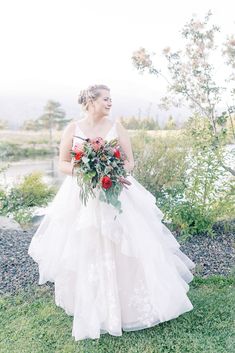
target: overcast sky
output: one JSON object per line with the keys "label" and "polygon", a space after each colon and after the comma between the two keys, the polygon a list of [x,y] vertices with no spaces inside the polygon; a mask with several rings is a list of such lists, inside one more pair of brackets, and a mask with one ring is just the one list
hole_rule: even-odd
{"label": "overcast sky", "polygon": [[142,46],[152,52],[161,53],[162,49],[168,45],[178,50],[181,45],[179,31],[195,12],[202,19],[210,8],[213,14],[212,22],[221,26],[221,38],[234,32],[235,16],[234,1],[227,0],[216,2],[212,0],[199,0],[195,1],[183,0],[172,1],[168,0],[161,1],[151,0],[92,0],[19,0],[8,0],[0,4],[0,27],[1,45],[0,68],[0,92],[1,96],[20,95],[64,94],[76,95],[80,90],[93,83],[103,83],[109,85],[114,95],[119,93],[138,96],[145,96],[152,100],[162,89],[163,82],[157,81],[155,77],[147,75],[140,76],[132,65],[131,58],[132,52]]}

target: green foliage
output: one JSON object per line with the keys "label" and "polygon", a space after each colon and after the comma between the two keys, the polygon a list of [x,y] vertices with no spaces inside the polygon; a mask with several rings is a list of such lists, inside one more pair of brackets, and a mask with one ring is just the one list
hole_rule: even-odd
{"label": "green foliage", "polygon": [[163,212],[165,220],[172,222],[171,227],[179,232],[181,237],[185,239],[193,235],[204,233],[213,236],[213,224],[219,220],[234,218],[235,214],[234,183],[233,177],[229,179],[230,174],[221,167],[221,162],[225,159],[226,155],[223,140],[219,141],[210,134],[210,125],[204,118],[194,117],[189,120],[187,128],[184,132],[174,137],[159,138],[155,139],[150,137],[144,132],[139,133],[132,142],[136,164],[134,171],[135,176],[156,198],[157,204]]}
{"label": "green foliage", "polygon": [[54,193],[54,189],[50,187],[47,186],[42,180],[42,173],[38,172],[34,172],[24,177],[24,179],[22,183],[11,189],[11,191],[10,195],[15,196],[13,195],[17,195],[19,200],[22,199],[23,204],[27,207],[39,206],[43,206],[46,205],[49,200],[50,200]]}
{"label": "green foliage", "polygon": [[31,130],[36,131],[41,128],[42,128],[38,121],[39,120],[29,119],[24,121],[22,126],[21,129],[25,130],[29,130],[29,131]]}
{"label": "green foliage", "polygon": [[143,184],[156,195],[166,190],[179,187],[179,185],[183,186],[185,177],[185,171],[187,167],[186,154],[187,152],[185,148],[187,141],[182,135],[162,137],[158,135],[158,138],[148,136],[146,132],[140,132],[133,138],[132,143],[136,165],[134,171],[135,175],[138,179]]}
{"label": "green foliage", "polygon": [[142,131],[137,134],[132,140],[133,151],[134,151],[135,166],[133,173],[137,180],[156,197],[157,204],[165,213],[165,218],[169,220],[168,213],[166,211],[182,198],[186,186],[185,185],[186,171],[188,167],[187,154],[187,149],[188,139],[181,134],[180,133],[174,136],[159,136],[156,138],[149,136],[146,132]]}
{"label": "green foliage", "polygon": [[181,234],[186,237],[190,234],[195,234],[204,232],[213,236],[214,234],[212,227],[217,220],[231,218],[235,216],[234,181],[221,165],[221,161],[224,161],[226,156],[225,149],[223,142],[222,135],[220,140],[216,139],[211,133],[211,126],[207,120],[199,117],[194,117],[189,120],[185,134],[188,138],[190,143],[189,160],[189,168],[187,172],[186,183],[187,187],[185,188],[184,197],[171,211],[174,222],[181,230]]}
{"label": "green foliage", "polygon": [[28,146],[29,147],[23,146],[17,143],[7,142],[0,142],[0,156],[1,160],[7,160],[10,158],[15,159],[13,158],[24,157],[28,157],[39,156],[50,155],[55,152],[49,150],[47,145],[47,148]]}
{"label": "green foliage", "polygon": [[[75,156],[74,167],[78,184],[80,188],[79,196],[85,206],[89,197],[95,197],[96,195],[93,189],[96,188],[100,191],[99,200],[107,202],[108,204],[112,204],[122,214],[121,203],[118,199],[123,187],[119,180],[120,177],[126,177],[128,173],[124,168],[126,155],[121,147],[118,143],[118,139],[115,138],[109,141],[105,140],[94,146],[94,143],[85,140],[82,145],[82,155],[77,155],[80,157],[76,161],[76,156],[77,152],[72,150],[71,153],[74,158]],[[107,188],[103,183],[106,180],[103,178],[107,178],[109,184]],[[119,157],[115,156],[114,149],[119,152]]]}
{"label": "green foliage", "polygon": [[130,117],[122,117],[121,116],[120,121],[123,125],[125,127],[130,130],[138,130],[142,129],[145,130],[159,130],[160,128],[157,118],[155,119],[151,118],[153,117],[145,118],[138,118],[134,116]]}
{"label": "green foliage", "polygon": [[[226,165],[228,159],[225,150],[226,141],[234,139],[234,106],[230,106],[219,115],[216,110],[216,105],[222,100],[223,87],[217,86],[213,77],[215,71],[208,59],[216,48],[215,41],[215,34],[220,29],[216,26],[209,26],[210,11],[203,22],[193,19],[182,29],[182,35],[186,42],[185,50],[174,52],[169,48],[164,49],[164,55],[168,63],[167,67],[171,78],[171,84],[169,84],[169,93],[173,94],[173,101],[176,96],[189,102],[191,109],[194,113],[194,117],[185,124],[185,135],[189,143],[186,175],[183,182],[185,189],[170,188],[163,193],[164,199],[160,196],[165,214],[169,217],[184,236],[204,232],[213,235],[212,225],[216,220],[235,216],[234,183],[234,170]],[[139,51],[135,52],[132,58],[137,69],[143,71],[148,68],[150,73],[161,75],[161,71],[154,68],[152,61],[143,47]],[[229,64],[234,68],[234,56],[231,62],[235,41],[230,38],[227,43],[225,55],[229,55]]]}
{"label": "green foliage", "polygon": [[62,130],[64,127],[71,119],[67,119],[64,110],[61,109],[61,104],[52,100],[49,100],[46,104],[44,108],[44,113],[39,118],[35,119],[31,119],[25,120],[21,128],[25,130],[29,130],[36,131],[40,129],[51,129]]}
{"label": "green foliage", "polygon": [[30,209],[22,208],[15,211],[13,212],[14,220],[18,222],[19,224],[24,225],[29,225],[31,223],[32,217],[32,210]]}
{"label": "green foliage", "polygon": [[66,116],[65,118],[66,114],[61,108],[61,104],[52,100],[49,100],[46,104],[44,108],[44,114],[37,119],[37,124],[43,128],[47,128],[51,130],[53,129],[51,128],[55,128],[59,130],[63,129],[63,127],[72,119],[67,119]]}
{"label": "green foliage", "polygon": [[5,164],[1,163],[0,166],[0,174],[4,172],[6,170],[7,170],[10,165],[9,163],[7,164]]}
{"label": "green foliage", "polygon": [[[193,203],[189,201],[181,201],[177,204],[174,205],[174,209],[169,210],[167,214],[171,214],[174,224],[173,229],[180,231],[180,235],[182,240],[186,240],[191,236],[197,234],[205,233],[209,235],[214,236],[215,234],[212,229],[212,225],[214,224],[215,220],[212,213],[208,212],[211,210],[206,210],[200,205],[193,204]],[[207,211],[207,213],[204,212]]]}
{"label": "green foliage", "polygon": [[175,130],[176,128],[176,124],[173,117],[170,115],[168,118],[164,127],[165,130]]}
{"label": "green foliage", "polygon": [[[225,80],[225,86],[220,86],[216,81],[216,69],[212,64],[211,60],[216,53],[217,55],[216,34],[220,31],[219,27],[210,23],[212,12],[209,10],[204,19],[200,20],[194,17],[184,25],[181,32],[182,38],[185,44],[183,48],[173,52],[169,46],[162,51],[166,61],[166,65],[168,73],[168,78],[163,74],[159,68],[156,69],[153,63],[152,55],[148,54],[145,48],[141,48],[133,53],[132,59],[134,67],[141,72],[148,70],[150,74],[161,76],[167,81],[168,87],[168,95],[163,98],[163,105],[179,107],[185,102],[194,115],[202,116],[210,125],[210,134],[215,140],[210,142],[215,146],[214,142],[221,139],[228,141],[235,138],[235,133],[233,121],[233,116],[235,112],[235,106],[223,102],[225,95],[227,101],[233,102],[235,93],[234,87],[228,84],[235,81],[235,42],[234,35],[227,38],[222,53],[225,56],[227,64],[232,73]],[[224,161],[220,160],[221,166],[235,176],[235,170],[228,166]],[[222,102],[224,106],[224,111],[220,113]]]}
{"label": "green foliage", "polygon": [[46,206],[49,201],[51,200],[55,193],[54,187],[48,187],[42,180],[42,174],[38,172],[34,172],[24,177],[22,182],[6,191],[0,189],[0,214],[8,216],[12,216],[20,223],[24,224],[29,222],[32,216],[32,212],[36,206]]}

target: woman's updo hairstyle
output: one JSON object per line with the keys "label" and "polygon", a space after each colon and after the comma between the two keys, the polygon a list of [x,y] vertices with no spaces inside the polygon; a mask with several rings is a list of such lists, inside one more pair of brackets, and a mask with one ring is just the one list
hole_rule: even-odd
{"label": "woman's updo hairstyle", "polygon": [[110,89],[105,85],[100,84],[98,85],[93,85],[89,86],[86,90],[81,90],[79,95],[78,98],[78,103],[82,105],[82,107],[84,110],[88,110],[89,103],[91,103],[97,99],[100,95],[100,90],[103,89],[110,91]]}

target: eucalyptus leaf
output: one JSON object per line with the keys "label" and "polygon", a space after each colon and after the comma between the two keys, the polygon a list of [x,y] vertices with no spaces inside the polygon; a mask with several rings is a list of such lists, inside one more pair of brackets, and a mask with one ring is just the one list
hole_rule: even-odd
{"label": "eucalyptus leaf", "polygon": [[105,199],[106,199],[104,194],[102,190],[99,195],[99,199],[100,201],[104,201],[105,203]]}
{"label": "eucalyptus leaf", "polygon": [[85,164],[86,163],[90,160],[86,157],[84,156],[83,155],[82,160]]}

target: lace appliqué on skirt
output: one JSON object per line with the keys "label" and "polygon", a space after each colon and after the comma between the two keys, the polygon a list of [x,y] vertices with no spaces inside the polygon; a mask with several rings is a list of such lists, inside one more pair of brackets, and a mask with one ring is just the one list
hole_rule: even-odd
{"label": "lace appliqu\u00e9 on skirt", "polygon": [[151,303],[150,297],[146,288],[146,283],[145,285],[144,281],[140,281],[138,287],[137,285],[134,289],[134,293],[131,297],[129,301],[128,306],[134,308],[138,314],[137,318],[139,323],[142,325],[147,325],[145,326],[149,327],[155,322],[158,315],[158,313]]}

